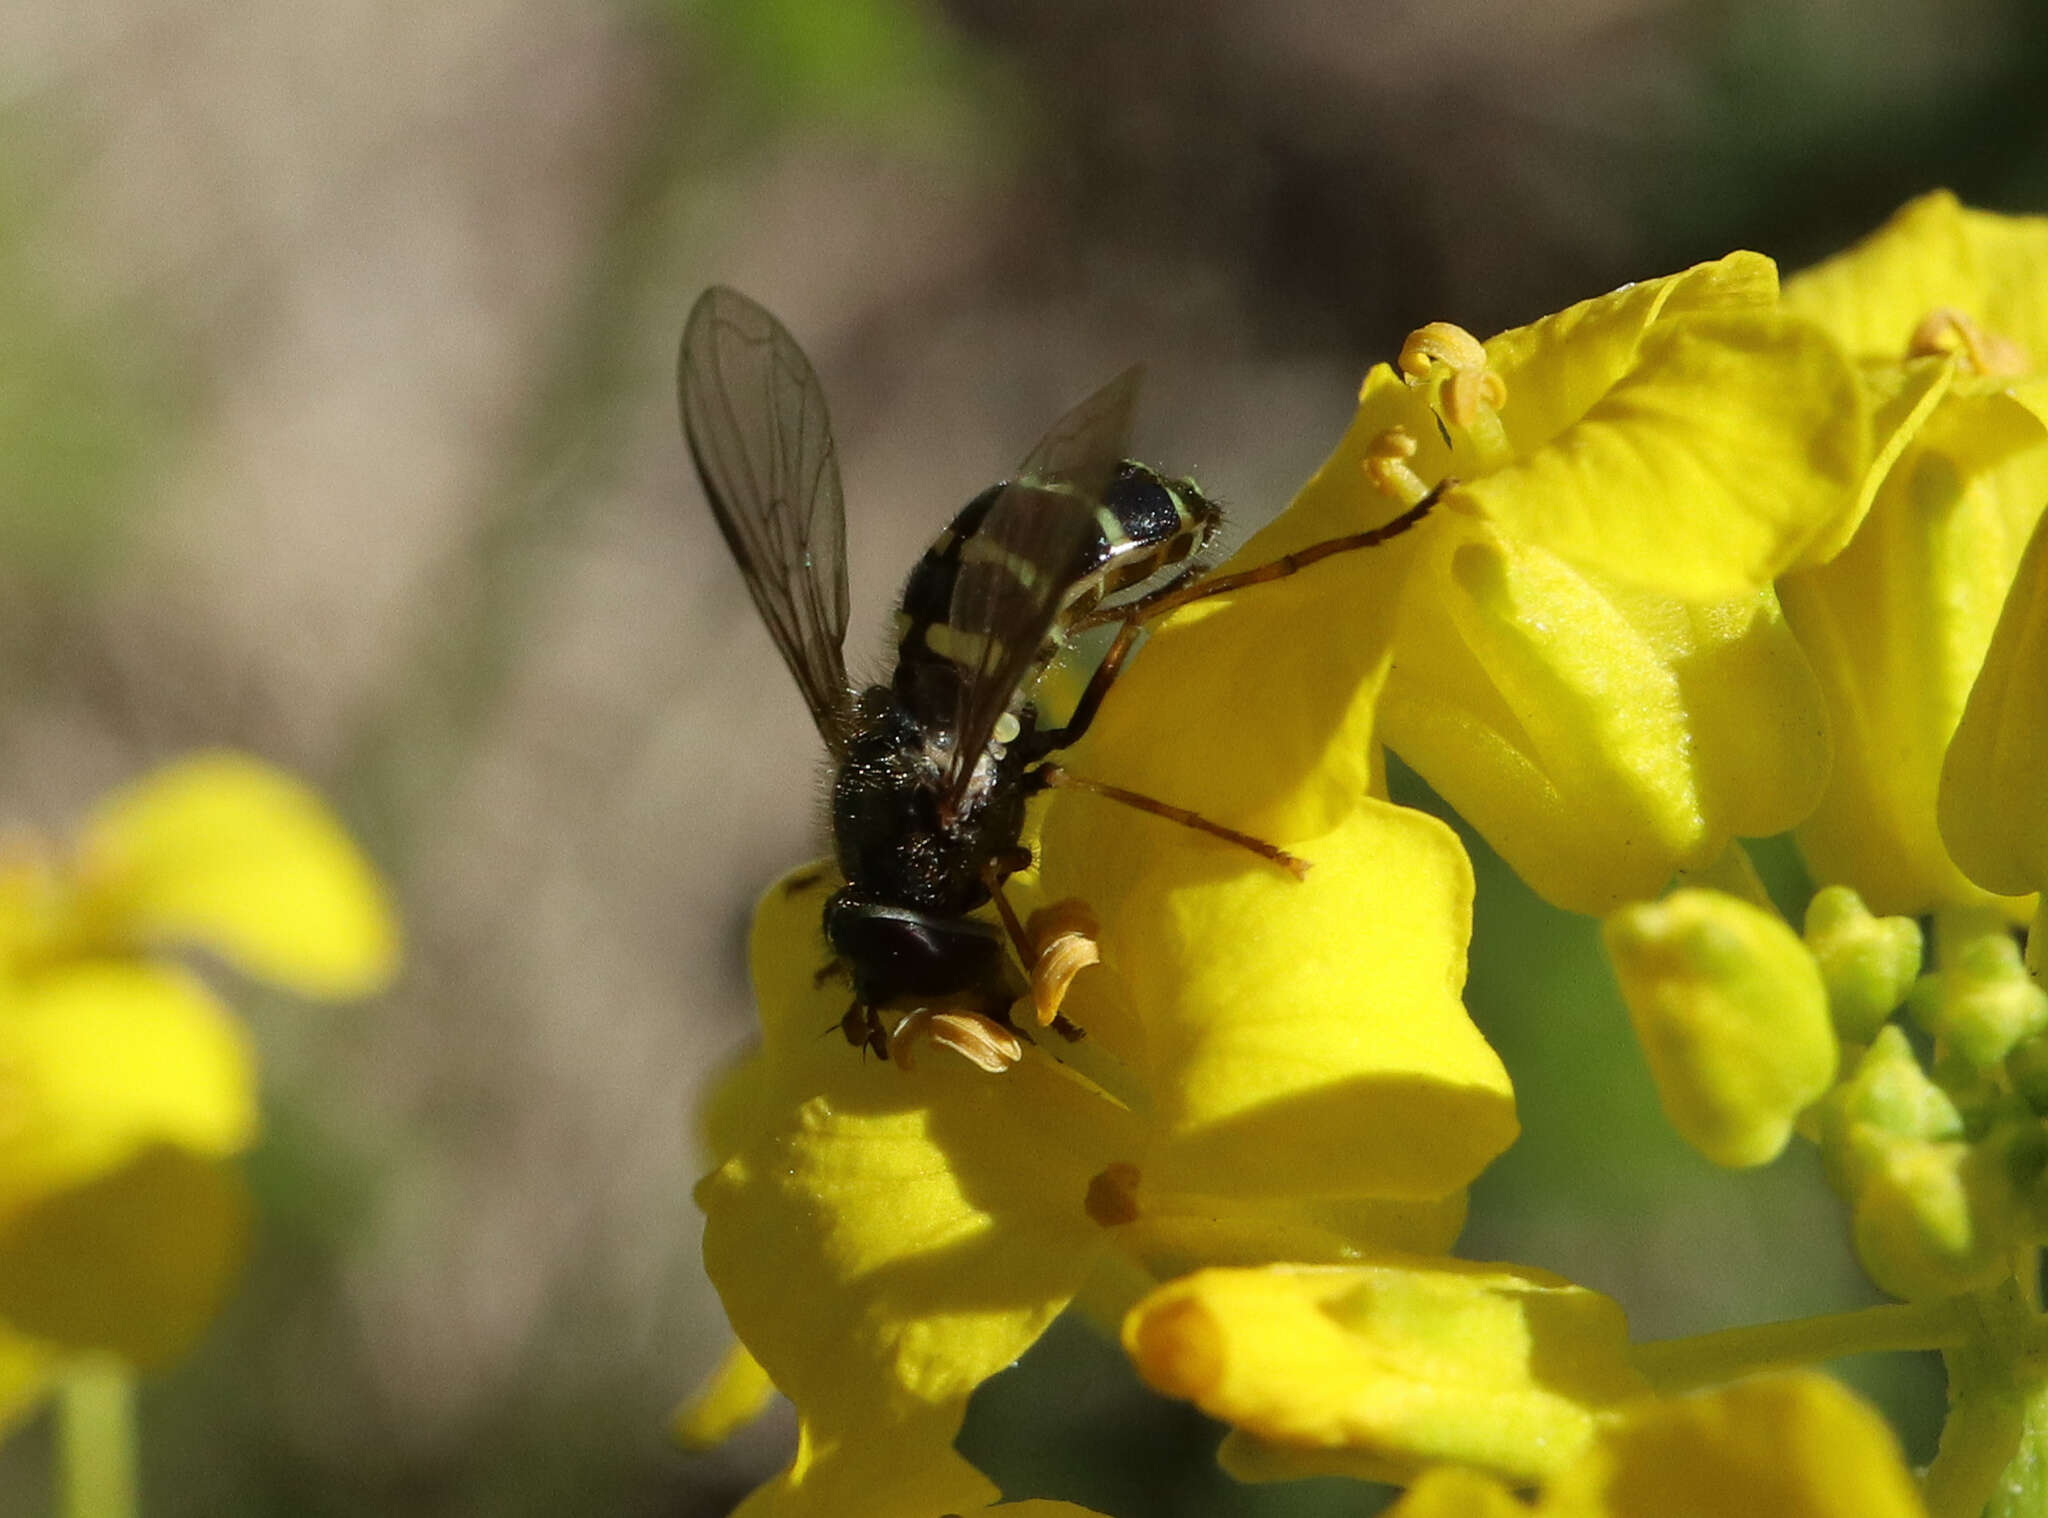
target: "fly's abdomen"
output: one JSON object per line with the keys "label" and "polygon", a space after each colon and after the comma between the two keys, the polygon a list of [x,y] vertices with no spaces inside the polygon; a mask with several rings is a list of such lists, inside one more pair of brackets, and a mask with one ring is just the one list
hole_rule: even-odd
{"label": "fly's abdomen", "polygon": [[[1220,511],[1188,481],[1169,478],[1142,464],[1123,461],[1096,501],[1050,486],[1034,493],[1045,511],[1067,514],[1066,530],[1042,534],[1044,542],[1058,547],[1025,551],[989,540],[983,524],[1008,483],[992,486],[971,500],[925,552],[907,580],[896,624],[898,643],[894,689],[899,701],[921,721],[944,725],[954,711],[961,686],[999,661],[986,641],[1001,634],[964,631],[958,624],[954,602],[964,563],[975,563],[977,593],[993,596],[1013,587],[1019,602],[1039,599],[1038,577],[1049,576],[1061,587],[1055,599],[1063,610],[1053,623],[1040,659],[1055,652],[1072,620],[1095,608],[1105,598],[1141,584],[1196,554],[1220,522]],[[1008,619],[984,614],[983,626],[1002,627]]]}

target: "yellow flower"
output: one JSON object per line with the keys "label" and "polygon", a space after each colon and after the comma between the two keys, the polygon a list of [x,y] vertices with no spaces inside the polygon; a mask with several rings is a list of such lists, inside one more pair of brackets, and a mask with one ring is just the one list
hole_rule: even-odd
{"label": "yellow flower", "polygon": [[1823,334],[1776,311],[1776,270],[1760,255],[1742,254],[1618,291],[1480,344],[1454,327],[1423,328],[1402,355],[1402,375],[1383,365],[1366,377],[1356,421],[1302,502],[1309,536],[1335,534],[1359,516],[1386,517],[1436,479],[1459,481],[1415,538],[1413,567],[1384,562],[1371,594],[1400,597],[1395,659],[1382,714],[1384,737],[1549,901],[1592,914],[1659,892],[1675,871],[1709,865],[1734,837],[1782,832],[1810,810],[1826,780],[1829,741],[1818,689],[1768,587],[1778,573],[1834,548],[1868,449],[1866,418],[1847,364]]}
{"label": "yellow flower", "polygon": [[245,1035],[208,984],[163,952],[183,945],[205,950],[261,979],[316,995],[361,994],[385,982],[395,966],[397,936],[376,878],[323,805],[298,782],[249,758],[217,753],[180,761],[109,796],[87,821],[66,858],[19,841],[0,869],[0,1412],[29,1405],[63,1354],[107,1350],[146,1368],[178,1354],[204,1327],[239,1263],[247,1200],[228,1161],[252,1141],[257,1123],[253,1056]]}
{"label": "yellow flower", "polygon": [[[1957,869],[1937,828],[1937,796],[1943,764],[2028,538],[2048,501],[2048,383],[2037,366],[2048,349],[2048,219],[2006,217],[1967,210],[1940,192],[1912,202],[1867,241],[1787,283],[1784,305],[1827,327],[1857,360],[1877,418],[1875,461],[1857,495],[1863,514],[1853,540],[1832,563],[1790,575],[1779,586],[1787,613],[1825,688],[1835,733],[1836,763],[1825,797],[1797,834],[1817,878],[1854,887],[1876,912],[1910,914],[1999,899]],[[2039,793],[2036,785],[1982,794],[1977,817],[2003,819]],[[1995,869],[2006,912],[2022,916],[2027,884]]]}
{"label": "yellow flower", "polygon": [[715,1090],[705,1125],[718,1166],[701,1184],[707,1268],[739,1337],[798,1410],[803,1432],[798,1462],[748,1512],[819,1511],[810,1490],[855,1447],[952,1434],[976,1385],[1017,1358],[1077,1293],[1117,1311],[1155,1280],[1199,1262],[1348,1258],[1367,1245],[1437,1253],[1462,1222],[1463,1187],[1516,1133],[1507,1077],[1459,1003],[1473,884],[1456,836],[1434,820],[1369,797],[1372,703],[1387,662],[1384,636],[1313,640],[1304,631],[1339,624],[1364,572],[1336,559],[1299,576],[1184,609],[1168,619],[1129,670],[1069,768],[1193,807],[1311,861],[1306,880],[1162,819],[1066,790],[1045,802],[1036,878],[1016,882],[1021,905],[1082,896],[1098,915],[1100,962],[1074,980],[1064,1008],[1088,1033],[1077,1045],[1044,1038],[998,1076],[929,1046],[908,1072],[862,1060],[832,1032],[846,1004],[844,987],[821,983],[820,907],[831,882],[810,871],[769,890],[757,912],[751,951],[763,1046]]}
{"label": "yellow flower", "polygon": [[1337,1473],[1416,1484],[1392,1512],[1403,1518],[1500,1518],[1533,1511],[1513,1501],[1511,1488],[1541,1488],[1533,1512],[1551,1518],[1672,1518],[1732,1514],[1786,1518],[1917,1518],[1924,1511],[1894,1439],[1882,1419],[1827,1377],[1809,1372],[1761,1376],[1693,1395],[1658,1396],[1658,1346],[1630,1347],[1620,1308],[1597,1294],[1535,1270],[1386,1256],[1340,1267],[1203,1270],[1158,1288],[1126,1316],[1123,1341],[1141,1373],[1152,1385],[1234,1425],[1221,1454],[1227,1467],[1248,1480]]}

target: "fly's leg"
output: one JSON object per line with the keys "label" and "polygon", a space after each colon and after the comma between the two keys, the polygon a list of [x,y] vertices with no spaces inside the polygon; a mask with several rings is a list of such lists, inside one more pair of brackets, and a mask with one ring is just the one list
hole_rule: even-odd
{"label": "fly's leg", "polygon": [[1310,863],[1265,840],[1215,822],[1192,811],[1118,786],[1077,777],[1058,765],[1046,763],[1032,772],[1030,778],[1040,789],[1066,789],[1093,794],[1176,823],[1241,848],[1285,870],[1299,880],[1305,880]]}
{"label": "fly's leg", "polygon": [[1447,477],[1436,485],[1421,501],[1379,527],[1312,544],[1250,569],[1191,580],[1181,579],[1135,601],[1091,613],[1078,620],[1076,630],[1121,619],[1148,621],[1192,602],[1260,583],[1288,577],[1325,558],[1374,547],[1410,530],[1425,518],[1457,480]]}
{"label": "fly's leg", "polygon": [[851,1047],[868,1049],[885,1062],[890,1059],[890,1048],[887,1033],[875,1008],[857,1001],[848,1008],[837,1026]]}

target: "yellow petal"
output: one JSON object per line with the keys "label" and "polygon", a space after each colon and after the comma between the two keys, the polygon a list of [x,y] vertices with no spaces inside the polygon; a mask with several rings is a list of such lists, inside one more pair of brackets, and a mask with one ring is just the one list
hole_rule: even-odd
{"label": "yellow petal", "polygon": [[762,1415],[775,1394],[775,1387],[763,1369],[744,1346],[735,1342],[703,1387],[674,1412],[670,1429],[677,1442],[687,1449],[713,1448]]}
{"label": "yellow petal", "polygon": [[259,761],[231,753],[208,753],[179,761],[106,798],[87,824],[81,839],[81,869],[91,906],[113,930],[143,941],[203,945],[254,977],[313,996],[348,998],[380,989],[396,970],[399,934],[380,882],[326,804],[299,781]]}
{"label": "yellow petal", "polygon": [[1724,603],[1694,605],[1621,589],[1586,576],[1549,552],[1476,527],[1447,529],[1434,541],[1404,607],[1399,658],[1387,686],[1381,721],[1389,743],[1471,822],[1541,896],[1570,909],[1594,914],[1657,893],[1677,870],[1701,868],[1719,856],[1733,836],[1778,832],[1810,810],[1828,774],[1828,726],[1811,669],[1767,590]]}
{"label": "yellow petal", "polygon": [[[1834,732],[1835,766],[1826,794],[1797,836],[1814,874],[1822,883],[1850,885],[1878,914],[1920,915],[1938,906],[1990,901],[1949,859],[1936,825],[1937,787],[1944,757],[1978,672],[2026,542],[2048,499],[2048,433],[2036,418],[2004,396],[1951,394],[1927,419],[1890,473],[1854,542],[1832,563],[1782,580],[1779,595],[1826,693]],[[2025,917],[2025,903],[2003,903],[2015,918]]]}
{"label": "yellow petal", "polygon": [[1527,1518],[1531,1510],[1518,1500],[1510,1489],[1490,1476],[1458,1467],[1437,1467],[1425,1472],[1399,1501],[1385,1510],[1385,1518]]}
{"label": "yellow petal", "polygon": [[1089,1181],[1110,1162],[1140,1154],[1144,1137],[1134,1119],[1057,1063],[1037,1053],[999,1076],[935,1052],[907,1072],[848,1047],[835,1030],[849,993],[814,977],[820,882],[804,889],[771,888],[757,910],[753,951],[765,1043],[739,1088],[761,1105],[743,1113],[736,1102],[717,1127],[735,1146],[697,1191],[707,1217],[704,1258],[736,1333],[822,1441],[853,1436],[875,1422],[963,1402],[979,1382],[1020,1355],[1059,1311],[1089,1269],[1102,1229],[1084,1210]]}
{"label": "yellow petal", "polygon": [[73,962],[9,988],[0,998],[0,1191],[0,1221],[54,1193],[90,1182],[123,1165],[150,1145],[167,1143],[210,1158],[232,1155],[253,1139],[257,1118],[253,1061],[243,1031],[196,978],[176,969],[132,962]]}
{"label": "yellow petal", "polygon": [[1682,1135],[1715,1163],[1736,1167],[1765,1164],[1783,1150],[1797,1115],[1826,1092],[1833,1080],[1838,1052],[1820,970],[1798,937],[1776,916],[1719,891],[1685,888],[1658,902],[1626,908],[1605,920],[1603,937],[1667,1116]]}
{"label": "yellow petal", "polygon": [[1472,887],[1469,862],[1451,831],[1422,814],[1367,799],[1338,829],[1318,837],[1277,839],[1312,863],[1304,882],[1256,859],[1239,859],[1198,836],[1142,816],[1125,829],[1083,809],[1090,798],[1062,796],[1047,808],[1043,875],[1049,895],[1087,898],[1101,917],[1103,964],[1082,977],[1112,977],[1145,1025],[1151,1060],[1152,1120],[1160,1136],[1145,1177],[1169,1189],[1243,1195],[1433,1199],[1460,1188],[1511,1141],[1517,1131],[1507,1076],[1460,1003]]}
{"label": "yellow petal", "polygon": [[1709,1393],[1639,1404],[1601,1434],[1591,1453],[1548,1488],[1540,1510],[1545,1518],[1722,1518],[1925,1518],[1918,1494],[1895,1437],[1880,1416],[1821,1373],[1803,1372],[1750,1379]]}
{"label": "yellow petal", "polygon": [[1464,1262],[1390,1259],[1361,1266],[1200,1271],[1157,1289],[1126,1317],[1122,1339],[1140,1373],[1157,1391],[1187,1400],[1261,1442],[1264,1459],[1293,1466],[1293,1474],[1345,1471],[1381,1477],[1438,1463],[1468,1464],[1522,1482],[1554,1477],[1587,1446],[1601,1417],[1648,1390],[1629,1364],[1622,1310],[1608,1299],[1541,1272]]}
{"label": "yellow petal", "polygon": [[960,1424],[959,1410],[922,1410],[915,1416],[893,1421],[877,1412],[866,1427],[846,1437],[819,1437],[807,1426],[800,1430],[799,1448],[790,1468],[758,1489],[734,1510],[732,1518],[903,1518],[910,1514],[979,1514],[999,1498],[995,1486],[950,1447]]}
{"label": "yellow petal", "polygon": [[155,1146],[117,1170],[16,1213],[0,1231],[0,1317],[39,1340],[73,1349],[111,1351],[143,1369],[164,1363],[188,1349],[210,1322],[241,1266],[250,1208],[240,1180],[229,1167],[185,1150]]}
{"label": "yellow petal", "polygon": [[1903,359],[1915,328],[1932,310],[1956,307],[1985,326],[2024,345],[2037,364],[2048,361],[2048,310],[2044,310],[2039,293],[2048,282],[2048,218],[2009,216],[1967,209],[1946,189],[1909,201],[1881,228],[1856,246],[1785,282],[1784,308],[1821,322],[1858,358],[1895,362]]}
{"label": "yellow petal", "polygon": [[[1745,312],[1667,321],[1644,333],[1630,370],[1565,430],[1509,466],[1465,483],[1457,493],[1510,536],[1538,543],[1588,569],[1647,590],[1704,602],[1754,592],[1792,564],[1852,506],[1870,444],[1862,396],[1839,349],[1811,323]],[[1513,415],[1523,393],[1511,379],[1505,417]]]}
{"label": "yellow petal", "polygon": [[2035,527],[2001,611],[1990,645],[1944,760],[1937,805],[1941,836],[1958,867],[1982,888],[2012,897],[2048,887],[2048,724],[2048,514]]}
{"label": "yellow petal", "polygon": [[1638,365],[1643,338],[1660,322],[1708,314],[1767,315],[1777,299],[1777,268],[1767,257],[1742,250],[1672,275],[1630,284],[1523,327],[1501,333],[1486,343],[1487,362],[1506,382],[1510,401],[1501,414],[1517,453],[1525,456],[1562,434],[1582,418]]}

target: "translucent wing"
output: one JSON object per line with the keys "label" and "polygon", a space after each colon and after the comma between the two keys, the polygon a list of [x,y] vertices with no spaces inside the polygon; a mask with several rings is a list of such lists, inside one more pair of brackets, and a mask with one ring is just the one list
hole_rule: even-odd
{"label": "translucent wing", "polygon": [[1143,370],[1133,365],[1062,417],[1026,458],[963,551],[948,618],[964,656],[941,804],[946,812],[955,810],[998,723],[1039,669],[1045,642],[1066,602],[1095,565],[1093,550],[1103,541],[1096,508],[1125,453]]}
{"label": "translucent wing", "polygon": [[818,728],[835,755],[843,751],[851,696],[842,652],[849,611],[843,501],[833,438],[822,387],[799,345],[769,312],[729,287],[713,286],[697,300],[686,323],[679,356],[678,387],[684,433],[710,505],[764,622],[800,688]]}

